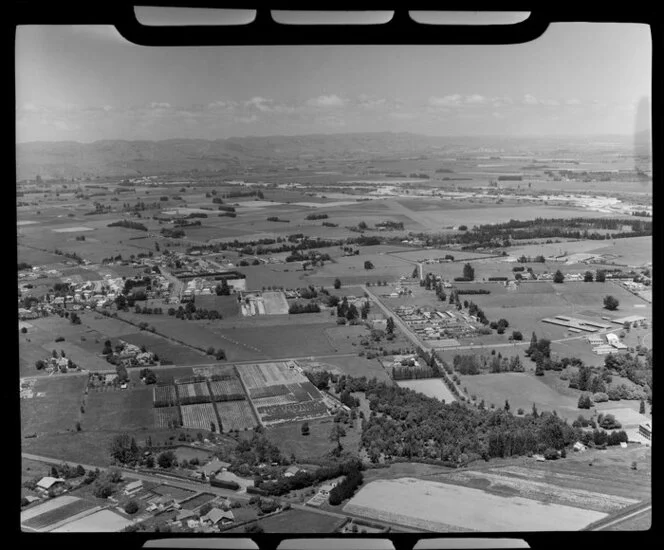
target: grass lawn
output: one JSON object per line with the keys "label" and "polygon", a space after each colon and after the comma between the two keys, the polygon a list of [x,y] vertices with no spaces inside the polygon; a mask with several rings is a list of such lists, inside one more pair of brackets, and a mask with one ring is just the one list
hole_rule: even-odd
{"label": "grass lawn", "polygon": [[240,314],[239,304],[236,296],[198,295],[200,296],[196,296],[196,307],[209,310],[215,310],[219,312],[224,319],[236,317]]}
{"label": "grass lawn", "polygon": [[73,373],[57,375],[45,378],[39,378],[34,387],[34,392],[45,392],[44,396],[21,400],[21,428],[23,434],[35,433],[39,434],[64,432],[75,429],[75,423],[80,419],[80,407],[83,396],[83,391],[87,383],[87,376]]}

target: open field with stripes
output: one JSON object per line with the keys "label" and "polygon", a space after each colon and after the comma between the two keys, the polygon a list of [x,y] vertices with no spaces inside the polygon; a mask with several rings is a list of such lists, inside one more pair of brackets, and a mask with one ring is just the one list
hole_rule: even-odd
{"label": "open field with stripes", "polygon": [[328,409],[319,390],[298,369],[297,365],[293,362],[272,362],[249,365],[243,365],[236,368],[260,417],[261,422],[266,425],[323,417],[329,414]]}
{"label": "open field with stripes", "polygon": [[181,406],[194,404],[207,403],[211,401],[210,393],[208,387],[207,382],[193,382],[195,383],[177,384],[178,399]]}
{"label": "open field with stripes", "polygon": [[221,423],[223,433],[235,430],[243,431],[249,429],[253,429],[257,424],[252,408],[246,399],[241,401],[219,401],[214,404],[217,410]]}
{"label": "open field with stripes", "polygon": [[[180,409],[182,417],[182,425],[184,428],[214,431],[219,430],[219,423],[213,403],[199,403],[201,404],[181,405]],[[211,429],[214,424],[215,430]]]}
{"label": "open field with stripes", "polygon": [[247,398],[245,394],[241,382],[236,378],[225,380],[220,380],[210,381],[209,384],[212,396],[215,401],[226,401],[243,400]]}

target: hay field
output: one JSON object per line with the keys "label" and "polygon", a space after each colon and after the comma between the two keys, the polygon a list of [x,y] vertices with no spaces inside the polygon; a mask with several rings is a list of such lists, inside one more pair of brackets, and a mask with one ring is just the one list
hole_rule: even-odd
{"label": "hay field", "polygon": [[604,513],[555,504],[546,504],[518,496],[502,497],[478,489],[410,478],[373,481],[362,488],[344,508],[345,512],[416,528],[439,532],[479,531],[484,532],[529,531],[575,531],[606,516]]}
{"label": "hay field", "polygon": [[429,379],[407,380],[398,381],[397,385],[402,388],[408,388],[430,397],[438,399],[446,403],[450,403],[456,400],[455,396],[450,391],[441,379],[437,378],[438,379]]}
{"label": "hay field", "polygon": [[146,386],[135,389],[108,389],[108,391],[91,391],[88,395],[86,412],[80,416],[83,429],[91,431],[100,430],[137,430],[154,425],[153,398],[153,388]]}

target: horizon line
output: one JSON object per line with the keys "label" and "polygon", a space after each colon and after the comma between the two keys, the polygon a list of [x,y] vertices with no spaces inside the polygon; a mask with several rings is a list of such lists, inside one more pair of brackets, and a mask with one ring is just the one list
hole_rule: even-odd
{"label": "horizon line", "polygon": [[171,141],[204,141],[209,142],[248,139],[273,138],[285,138],[319,136],[367,135],[368,134],[377,135],[381,134],[408,135],[430,138],[442,138],[459,139],[478,138],[497,139],[548,138],[626,137],[632,137],[647,132],[652,134],[652,129],[648,128],[630,133],[600,133],[578,134],[537,134],[533,133],[515,134],[460,134],[436,135],[405,131],[393,131],[387,130],[383,131],[335,132],[326,133],[318,132],[295,134],[276,134],[232,136],[226,138],[176,137],[159,139],[104,138],[91,141],[63,140],[44,140],[16,141],[15,145],[70,143],[85,145],[90,145],[101,142],[117,141],[132,142],[153,142],[157,143]]}

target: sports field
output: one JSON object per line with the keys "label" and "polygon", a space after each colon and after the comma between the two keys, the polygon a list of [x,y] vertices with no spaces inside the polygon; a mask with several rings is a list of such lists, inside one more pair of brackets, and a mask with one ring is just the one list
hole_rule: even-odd
{"label": "sports field", "polygon": [[604,513],[563,505],[540,502],[519,496],[503,497],[478,489],[410,478],[374,481],[361,488],[344,508],[345,512],[379,520],[393,522],[401,525],[439,532],[479,531],[484,532],[529,531],[576,531],[607,515]]}

